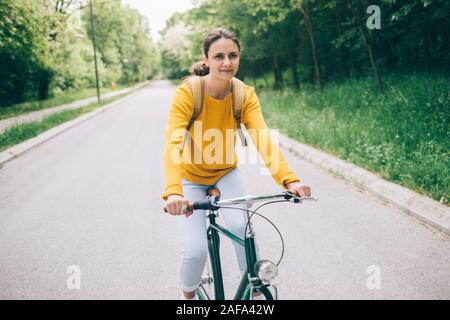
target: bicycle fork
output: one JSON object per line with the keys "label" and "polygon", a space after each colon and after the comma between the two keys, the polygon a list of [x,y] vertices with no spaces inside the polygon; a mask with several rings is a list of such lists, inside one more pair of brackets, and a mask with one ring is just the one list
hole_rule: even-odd
{"label": "bicycle fork", "polygon": [[[224,295],[224,291],[222,274],[220,256],[219,252],[220,248],[220,240],[219,236],[218,231],[212,228],[209,228],[208,239],[208,248],[211,260],[211,265],[214,279],[214,283],[215,299],[218,300],[223,300],[225,299]],[[210,212],[210,223],[215,223],[215,217],[214,213]]]}

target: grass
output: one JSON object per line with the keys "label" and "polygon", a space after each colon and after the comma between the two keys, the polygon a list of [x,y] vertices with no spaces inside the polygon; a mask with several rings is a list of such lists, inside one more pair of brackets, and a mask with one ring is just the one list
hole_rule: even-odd
{"label": "grass", "polygon": [[[40,110],[74,102],[77,101],[96,96],[96,88],[89,88],[65,92],[53,98],[47,100],[41,101],[35,101],[22,103],[0,108],[0,120],[28,113],[34,111]],[[112,91],[112,88],[106,87],[101,89],[99,93],[104,94]],[[126,88],[126,86],[117,86],[115,90],[120,90]]]}
{"label": "grass", "polygon": [[36,136],[43,132],[63,123],[69,121],[98,108],[121,98],[131,93],[132,92],[127,93],[113,97],[107,100],[104,100],[99,104],[95,102],[84,107],[76,109],[67,110],[53,114],[45,118],[41,121],[22,124],[12,127],[0,134],[0,152],[12,146],[20,143]]}
{"label": "grass", "polygon": [[172,85],[177,87],[178,86],[182,84],[183,83],[182,79],[169,79],[169,80]]}
{"label": "grass", "polygon": [[368,78],[328,84],[322,91],[307,88],[297,92],[291,89],[282,91],[260,90],[259,95],[265,117],[270,127],[279,129],[293,138],[323,150],[377,173],[382,177],[429,196],[447,205],[450,197],[450,79],[442,76],[419,74],[402,75],[395,74],[384,78],[385,88],[381,94],[375,91],[372,78]]}

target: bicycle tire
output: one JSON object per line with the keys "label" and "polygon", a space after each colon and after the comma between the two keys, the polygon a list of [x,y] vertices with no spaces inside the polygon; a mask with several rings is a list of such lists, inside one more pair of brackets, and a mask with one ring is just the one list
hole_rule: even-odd
{"label": "bicycle tire", "polygon": [[261,289],[262,293],[266,299],[267,300],[274,300],[273,296],[271,292],[268,288],[269,287],[262,287]]}
{"label": "bicycle tire", "polygon": [[[263,286],[260,290],[265,298],[265,300],[274,300],[273,296],[271,292],[268,288],[268,287]],[[250,300],[250,291],[248,290],[245,295],[243,299],[244,300]],[[261,300],[256,300],[259,301]]]}
{"label": "bicycle tire", "polygon": [[202,276],[202,280],[197,291],[197,296],[199,300],[213,300],[214,296],[214,278],[212,272],[211,263],[209,257],[208,258],[205,265]]}

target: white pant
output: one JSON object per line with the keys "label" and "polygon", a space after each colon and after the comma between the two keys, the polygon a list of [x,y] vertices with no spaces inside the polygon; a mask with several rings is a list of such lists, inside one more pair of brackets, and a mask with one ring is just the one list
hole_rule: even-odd
{"label": "white pant", "polygon": [[[208,253],[207,236],[207,219],[205,210],[196,210],[192,215],[187,218],[184,216],[177,216],[178,223],[182,234],[183,248],[180,275],[180,286],[183,291],[192,291],[196,290],[201,281],[203,271],[206,261]],[[220,191],[222,199],[244,196],[245,192],[242,178],[238,168],[231,171],[220,179],[215,185]],[[221,215],[225,221],[228,230],[242,238],[244,237],[246,222],[245,212],[243,210],[221,209]],[[196,184],[183,179],[182,184],[184,197],[190,201],[197,201],[205,199],[207,189],[212,186],[206,185]],[[239,244],[233,241],[239,266],[242,273],[246,271],[246,261],[245,248]],[[226,239],[221,235],[221,240]],[[257,247],[257,256],[259,256]]]}

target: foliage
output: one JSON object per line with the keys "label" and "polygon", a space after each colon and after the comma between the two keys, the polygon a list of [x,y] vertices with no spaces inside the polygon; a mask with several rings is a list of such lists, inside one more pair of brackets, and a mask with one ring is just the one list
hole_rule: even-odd
{"label": "foliage", "polygon": [[169,55],[164,56],[166,66],[172,66],[166,75],[175,76],[187,73],[187,66],[200,59],[202,54],[199,48],[206,33],[216,27],[221,26],[235,31],[240,38],[243,45],[242,59],[239,77],[257,77],[269,72],[274,73],[272,86],[284,87],[284,71],[289,70],[294,80],[293,86],[297,88],[308,83],[317,82],[323,83],[335,79],[353,78],[371,73],[381,88],[383,75],[395,70],[416,71],[450,70],[450,49],[449,24],[450,2],[443,0],[385,0],[375,3],[380,7],[381,17],[381,29],[370,30],[365,26],[370,14],[365,11],[373,3],[369,1],[341,0],[324,1],[318,0],[244,0],[238,1],[216,0],[198,1],[196,7],[184,13],[174,15],[171,24],[182,21],[188,33],[190,53],[185,55],[192,60],[180,65],[178,57]]}
{"label": "foliage", "polygon": [[49,71],[50,67],[49,63],[50,57],[49,45],[50,41],[47,31],[49,28],[49,21],[46,17],[46,12],[44,8],[35,5],[29,1],[22,1],[0,0],[0,62],[0,106],[6,104],[19,101],[25,96],[29,95],[31,91],[36,90],[36,81],[41,71]]}
{"label": "foliage", "polygon": [[312,89],[305,89],[300,95],[290,89],[282,92],[266,91],[259,92],[265,117],[272,128],[279,128],[290,136],[367,168],[386,178],[428,195],[439,201],[448,202],[450,198],[450,95],[448,90],[450,83],[449,78],[439,75],[430,75],[420,73],[408,75],[393,74],[386,77],[386,90],[382,93],[375,92],[368,77],[337,83],[331,83],[320,92]]}
{"label": "foliage", "polygon": [[[0,84],[0,107],[36,99],[43,100],[68,90],[80,89],[95,86],[95,79],[93,49],[89,4],[89,0],[0,0]],[[120,0],[94,1],[93,14],[97,44],[98,67],[100,76],[100,85],[109,86],[112,82],[128,84],[145,80],[156,76],[158,72],[159,57],[158,48],[149,36],[148,21],[137,11],[122,4]]]}
{"label": "foliage", "polygon": [[[105,68],[101,74],[101,78],[104,85],[114,81],[124,83],[128,83],[142,81],[151,75],[156,73],[157,52],[154,44],[148,36],[149,28],[147,19],[141,15],[138,11],[122,4],[120,0],[115,0],[106,2],[94,2],[95,37],[98,50]],[[84,26],[89,37],[92,41],[92,30],[90,19],[89,10],[85,10],[83,16]]]}
{"label": "foliage", "polygon": [[184,24],[183,22],[179,22],[163,30],[161,41],[160,39],[161,63],[161,67],[169,78],[178,78],[187,73],[193,59],[189,41],[190,31]]}

